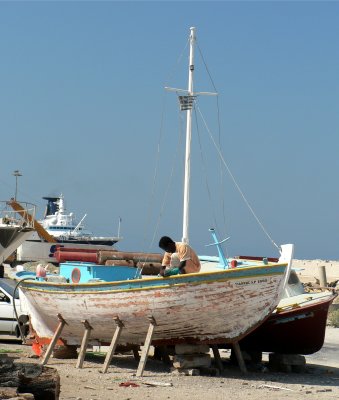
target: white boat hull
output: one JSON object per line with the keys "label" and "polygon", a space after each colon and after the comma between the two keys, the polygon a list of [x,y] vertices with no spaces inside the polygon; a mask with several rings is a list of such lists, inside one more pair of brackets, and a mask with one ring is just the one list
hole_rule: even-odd
{"label": "white boat hull", "polygon": [[76,285],[43,283],[26,281],[21,283],[22,297],[26,304],[34,332],[40,341],[50,341],[58,325],[57,315],[61,314],[66,323],[61,336],[63,343],[79,345],[83,336],[84,328],[82,321],[87,320],[92,327],[91,340],[93,344],[110,343],[116,327],[113,317],[118,317],[124,325],[119,343],[124,344],[140,344],[144,342],[149,324],[149,317],[153,317],[156,322],[153,343],[203,342],[210,343],[236,342],[265,320],[278,304],[287,271],[286,265],[281,264],[273,266],[240,268],[214,272],[175,276],[165,279],[161,278],[143,279],[119,282]]}

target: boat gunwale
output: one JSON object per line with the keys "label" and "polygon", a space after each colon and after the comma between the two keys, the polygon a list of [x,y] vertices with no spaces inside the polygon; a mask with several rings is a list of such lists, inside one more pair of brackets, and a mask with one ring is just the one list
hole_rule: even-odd
{"label": "boat gunwale", "polygon": [[[277,312],[276,310],[272,315],[282,315],[293,310],[297,311],[300,310],[317,305],[325,304],[329,302],[333,302],[334,300],[338,295],[338,294],[331,291],[329,291],[325,293],[318,293],[316,294],[322,295],[304,301],[300,301],[296,303],[287,304],[280,307],[279,308],[279,304],[276,308]],[[296,296],[292,296],[289,298],[291,298],[295,297]],[[304,294],[308,294],[310,293],[306,293]],[[300,295],[296,297],[302,296]]]}
{"label": "boat gunwale", "polygon": [[[231,280],[245,278],[247,279],[259,277],[255,274],[243,276],[231,276],[240,271],[244,271],[244,269],[239,270],[233,269],[209,272],[186,274],[167,277],[166,278],[160,277],[140,279],[124,280],[120,281],[104,282],[82,283],[83,284],[69,283],[41,282],[37,281],[23,281],[19,288],[29,291],[48,293],[71,294],[78,294],[113,293],[150,290],[158,289],[170,289],[174,287],[179,287],[189,285],[211,284],[215,282],[225,282]],[[283,271],[275,271],[275,269],[280,268],[284,266],[288,267],[286,263],[282,263],[280,264],[268,265],[246,268],[246,271],[261,270],[274,267],[274,271],[269,271],[263,275],[266,276],[284,275],[286,273],[286,269]],[[102,288],[108,286],[110,287],[129,284],[136,285],[142,282],[150,283],[156,281],[163,282],[163,284],[144,287],[122,287],[117,289],[95,290],[96,286]],[[212,280],[186,281],[196,277],[202,277],[218,275],[222,275],[225,274],[233,274],[230,276],[225,276],[224,278]],[[175,283],[177,279],[184,280],[184,282]],[[39,288],[39,286],[43,286],[48,288]],[[62,288],[60,291],[55,288]]]}

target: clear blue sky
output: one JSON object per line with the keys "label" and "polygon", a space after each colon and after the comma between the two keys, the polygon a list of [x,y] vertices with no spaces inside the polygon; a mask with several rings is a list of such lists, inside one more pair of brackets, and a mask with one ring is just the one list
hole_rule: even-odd
{"label": "clear blue sky", "polygon": [[[175,94],[164,92],[164,86],[186,87],[187,54],[176,64],[188,38],[190,26],[196,26],[198,43],[218,91],[223,154],[246,197],[276,243],[295,243],[297,258],[339,259],[339,181],[339,2],[70,2],[1,2],[0,7],[0,65],[1,199],[13,197],[15,188],[14,169],[20,170],[18,199],[36,203],[41,217],[44,206],[42,196],[64,193],[69,211],[74,211],[80,219],[87,212],[87,224],[97,235],[117,234],[118,218],[122,218],[122,250],[147,251],[152,238],[172,167],[176,165],[172,183],[152,249],[158,251],[156,244],[161,234],[181,239],[182,221],[182,150],[177,154],[179,124]],[[211,242],[208,230],[216,216],[221,233],[230,236],[228,251],[233,254],[276,255],[275,250],[260,229],[227,176],[221,186],[217,155],[206,134],[201,133],[203,162],[196,134],[193,140],[191,217],[190,243],[201,253],[214,253],[203,245]],[[205,188],[205,170],[209,180],[213,199],[223,193],[226,223],[217,215],[219,204],[211,207]],[[196,90],[213,91],[197,52]],[[158,141],[161,136],[160,159],[154,198],[152,194]],[[210,112],[217,101],[213,98],[203,98],[199,104]],[[160,130],[164,101],[172,114],[166,111],[162,136]],[[216,125],[211,124],[217,137]]]}

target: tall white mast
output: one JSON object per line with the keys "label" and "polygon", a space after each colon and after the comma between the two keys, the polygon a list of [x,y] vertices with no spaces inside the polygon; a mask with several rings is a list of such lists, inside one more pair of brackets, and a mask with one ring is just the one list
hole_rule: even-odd
{"label": "tall white mast", "polygon": [[[189,204],[190,198],[189,194],[190,184],[190,156],[191,150],[192,112],[192,108],[188,107],[187,112],[186,137],[186,144],[185,167],[184,185],[183,218],[183,232],[182,241],[188,244],[189,240]],[[195,32],[195,27],[190,27],[190,46],[189,65],[188,88],[188,96],[193,96],[193,84],[194,62],[194,48],[196,39]]]}
{"label": "tall white mast", "polygon": [[180,110],[187,112],[186,137],[185,171],[184,176],[184,185],[183,208],[183,231],[182,242],[189,243],[189,218],[190,188],[190,161],[191,147],[192,115],[192,111],[195,99],[198,95],[217,95],[217,93],[209,92],[193,92],[193,85],[194,61],[194,50],[196,39],[195,33],[196,29],[195,27],[190,27],[190,44],[189,65],[188,90],[184,89],[165,87],[165,90],[174,91],[179,94]]}

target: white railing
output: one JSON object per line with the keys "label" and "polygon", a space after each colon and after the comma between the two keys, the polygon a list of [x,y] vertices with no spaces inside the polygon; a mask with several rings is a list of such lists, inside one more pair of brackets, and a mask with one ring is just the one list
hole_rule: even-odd
{"label": "white railing", "polygon": [[34,223],[36,212],[36,205],[30,203],[24,202],[20,202],[20,206],[22,207],[22,210],[18,210],[16,211],[10,206],[8,201],[0,201],[0,225],[5,226],[5,225],[10,226],[18,226],[30,228],[34,228]]}

